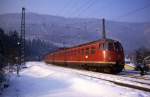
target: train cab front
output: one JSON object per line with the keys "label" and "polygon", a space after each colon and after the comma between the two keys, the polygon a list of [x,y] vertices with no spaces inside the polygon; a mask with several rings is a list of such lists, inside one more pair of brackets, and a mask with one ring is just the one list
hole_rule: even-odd
{"label": "train cab front", "polygon": [[101,55],[103,62],[107,63],[110,68],[111,66],[112,71],[116,72],[117,73],[121,72],[124,67],[124,53],[122,45],[117,41],[113,40],[106,40],[101,43],[100,44],[101,53],[102,57]]}

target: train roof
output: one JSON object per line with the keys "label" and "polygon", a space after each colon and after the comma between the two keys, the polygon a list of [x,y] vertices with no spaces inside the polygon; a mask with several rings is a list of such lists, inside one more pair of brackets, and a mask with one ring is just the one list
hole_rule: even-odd
{"label": "train roof", "polygon": [[86,45],[88,45],[98,42],[118,42],[118,41],[111,39],[100,39],[90,42],[85,43],[74,46],[70,47],[66,47],[60,48],[57,49],[52,52],[48,52],[51,53],[52,53],[65,50],[79,47]]}
{"label": "train roof", "polygon": [[82,46],[87,45],[98,42],[118,42],[116,40],[108,39],[98,39],[100,40],[96,40],[94,41],[81,44],[71,47],[68,48],[73,48]]}

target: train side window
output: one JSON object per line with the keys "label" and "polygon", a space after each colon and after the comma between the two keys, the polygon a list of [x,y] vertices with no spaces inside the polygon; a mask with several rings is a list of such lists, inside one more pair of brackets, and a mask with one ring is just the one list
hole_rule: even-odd
{"label": "train side window", "polygon": [[84,49],[82,49],[82,55],[84,55]]}
{"label": "train side window", "polygon": [[86,48],[86,54],[89,54],[89,48]]}
{"label": "train side window", "polygon": [[92,47],[91,50],[91,54],[95,54],[95,47]]}

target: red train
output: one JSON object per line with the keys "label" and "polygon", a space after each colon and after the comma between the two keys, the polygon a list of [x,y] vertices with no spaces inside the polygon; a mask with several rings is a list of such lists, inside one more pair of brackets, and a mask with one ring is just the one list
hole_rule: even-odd
{"label": "red train", "polygon": [[84,44],[79,45],[74,47],[68,48],[64,48],[54,52],[50,53],[48,53],[45,57],[45,62],[54,64],[66,66],[70,67],[74,67],[81,68],[89,70],[95,70],[100,72],[111,73],[117,73],[121,72],[124,67],[124,53],[122,45],[121,46],[120,42],[110,39],[105,38],[105,31],[103,31],[104,33],[103,39],[102,39]]}

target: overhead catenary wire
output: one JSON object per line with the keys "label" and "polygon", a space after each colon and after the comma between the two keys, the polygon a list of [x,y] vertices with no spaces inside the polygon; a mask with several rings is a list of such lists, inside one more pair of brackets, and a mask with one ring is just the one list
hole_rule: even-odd
{"label": "overhead catenary wire", "polygon": [[80,10],[78,14],[77,13],[77,17],[86,12],[88,8],[89,9],[90,8],[95,4],[96,0],[92,0],[94,1],[90,1],[92,2],[88,4],[87,5],[84,9]]}
{"label": "overhead catenary wire", "polygon": [[[60,12],[59,10],[57,15],[61,13],[63,15],[67,15],[68,17],[70,13],[71,15],[70,10],[70,9],[77,8],[73,5],[77,5],[78,3],[78,1],[77,0],[74,2],[71,0],[69,1],[71,2],[66,3],[64,7],[63,7],[61,11]],[[72,11],[71,10],[71,12],[72,12]]]}
{"label": "overhead catenary wire", "polygon": [[150,4],[148,4],[142,7],[138,8],[137,8],[126,13],[122,15],[116,17],[116,19],[120,19],[124,17],[126,17],[132,14],[136,13],[149,7],[150,7]]}
{"label": "overhead catenary wire", "polygon": [[[71,14],[79,14],[77,13],[82,12],[82,10],[85,10],[83,9],[88,8],[95,3],[96,0],[87,0],[89,1],[85,2],[75,9],[75,11]],[[84,28],[86,28],[83,30],[87,31],[87,27],[85,22],[84,24]],[[81,37],[80,33],[79,35],[78,33],[78,37]],[[75,29],[79,29],[81,28],[77,28]]]}
{"label": "overhead catenary wire", "polygon": [[[89,7],[90,8],[95,4],[95,0],[91,1],[93,0],[88,0],[87,2],[83,4],[82,2],[82,6],[76,8],[75,13],[76,11],[75,15],[77,12],[78,15],[76,16],[82,16],[80,15],[88,11]],[[144,7],[138,8],[129,12],[126,13],[122,15],[116,17],[116,19],[120,19],[121,18],[126,17],[137,12],[149,7],[150,7],[150,4],[146,5]],[[66,6],[64,6],[64,10],[65,8],[66,10],[67,11],[68,8],[68,10],[72,8],[68,7],[70,5],[73,5],[71,4],[75,5],[77,4],[74,4],[78,2],[71,2],[72,1],[70,0],[71,1],[66,3]],[[61,11],[60,13],[64,13],[65,11]],[[66,14],[68,13],[66,11]],[[81,9],[79,10],[76,9]],[[73,7],[75,6],[71,6]],[[85,6],[84,7],[84,5],[85,5]],[[63,9],[62,8],[62,10],[63,10]],[[67,5],[68,5],[68,6],[67,6]]]}
{"label": "overhead catenary wire", "polygon": [[[126,13],[118,16],[115,18],[113,19],[120,19],[128,16],[136,13],[140,11],[150,7],[150,4],[148,4],[142,7],[138,8],[137,8]],[[81,14],[85,13],[87,10],[88,9],[92,7],[95,3],[95,1],[94,0],[88,4],[86,5],[88,6],[83,7],[84,9],[79,10],[78,13],[77,17],[81,16]]]}
{"label": "overhead catenary wire", "polygon": [[71,5],[72,5],[73,1],[72,3],[72,0],[68,0],[68,1],[57,13],[56,11],[56,16],[58,16],[58,14],[62,14],[61,15],[65,14],[65,11],[68,10],[68,6]]}
{"label": "overhead catenary wire", "polygon": [[77,13],[83,8],[85,8],[83,7],[87,5],[93,0],[88,0],[85,2],[84,1],[82,5],[81,3],[78,8],[77,6],[74,10],[74,12],[73,10],[71,14],[69,14],[69,16]]}
{"label": "overhead catenary wire", "polygon": [[[75,10],[70,13],[68,12],[69,15],[68,16],[73,14],[79,11],[80,11],[80,8],[81,10],[84,6],[85,5],[90,3],[91,1],[92,0],[87,0],[86,3],[84,2],[81,4],[78,2],[72,2],[68,2],[67,5],[66,4],[67,7],[64,7],[64,8],[68,9],[66,8],[72,9],[68,7],[68,5],[70,3],[72,3],[70,5],[74,4],[73,5],[73,6],[69,6],[71,7],[75,8],[73,9]],[[78,4],[76,3],[80,4],[78,7],[74,7],[74,5],[76,5]],[[67,24],[66,27],[67,28],[69,29],[70,27],[69,28]],[[81,36],[79,35],[78,35],[79,37]],[[63,12],[64,12],[64,11],[63,10]],[[60,11],[60,13],[61,13],[61,12]]]}

